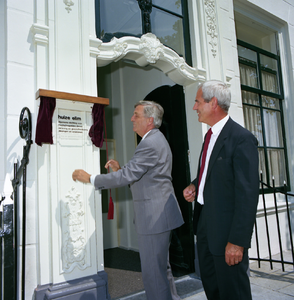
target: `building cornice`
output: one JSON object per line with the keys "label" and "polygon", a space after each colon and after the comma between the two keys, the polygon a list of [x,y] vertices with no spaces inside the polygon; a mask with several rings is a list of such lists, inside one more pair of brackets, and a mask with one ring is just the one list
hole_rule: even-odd
{"label": "building cornice", "polygon": [[161,70],[176,83],[183,85],[188,85],[197,81],[201,81],[205,80],[206,74],[205,70],[193,68],[188,65],[183,58],[178,55],[175,51],[163,45],[155,35],[151,33],[148,33],[141,36],[140,38],[128,36],[120,38],[119,39],[114,37],[110,42],[104,44],[101,40],[90,38],[90,55],[96,55],[98,68],[120,60],[121,59],[127,59],[136,62],[139,66],[144,67],[148,65],[152,65]]}

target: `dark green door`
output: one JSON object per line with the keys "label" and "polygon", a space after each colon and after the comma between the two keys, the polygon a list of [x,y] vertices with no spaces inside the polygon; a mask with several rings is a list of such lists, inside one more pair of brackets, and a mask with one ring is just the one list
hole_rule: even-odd
{"label": "dark green door", "polygon": [[165,85],[154,90],[145,97],[145,100],[151,100],[161,104],[164,110],[163,122],[160,129],[168,141],[173,155],[173,165],[172,172],[173,184],[176,196],[180,206],[185,223],[179,228],[173,230],[170,251],[170,261],[175,276],[180,276],[194,272],[194,238],[192,224],[192,204],[187,202],[183,197],[183,191],[185,187],[190,184],[190,173],[188,157],[188,144],[186,120],[185,102],[183,90],[182,86],[178,85],[171,86]]}

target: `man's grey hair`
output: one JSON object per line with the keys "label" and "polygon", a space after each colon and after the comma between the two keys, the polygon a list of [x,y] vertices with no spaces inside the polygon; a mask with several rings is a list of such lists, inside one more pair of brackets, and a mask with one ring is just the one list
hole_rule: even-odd
{"label": "man's grey hair", "polygon": [[161,126],[162,122],[163,114],[164,114],[164,110],[161,105],[153,101],[146,100],[142,100],[135,104],[135,108],[138,106],[142,105],[144,108],[144,116],[148,118],[151,117],[153,117],[153,123],[155,127],[155,128],[159,128]]}
{"label": "man's grey hair", "polygon": [[218,105],[226,112],[228,112],[230,106],[231,100],[231,93],[229,88],[224,82],[216,80],[210,80],[200,84],[198,88],[199,90],[201,87],[203,95],[202,96],[205,102],[210,102],[213,97],[217,97]]}

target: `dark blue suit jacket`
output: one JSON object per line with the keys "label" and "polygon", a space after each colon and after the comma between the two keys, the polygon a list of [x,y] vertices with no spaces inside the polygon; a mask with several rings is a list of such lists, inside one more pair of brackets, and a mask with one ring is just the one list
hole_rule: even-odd
{"label": "dark blue suit jacket", "polygon": [[[206,223],[207,234],[207,238],[210,250],[213,255],[224,255],[226,246],[228,242],[247,248],[250,247],[251,240],[258,202],[259,192],[259,183],[258,160],[257,140],[252,133],[229,118],[229,119],[220,133],[210,157],[204,189],[204,208],[201,213]],[[200,206],[196,201],[194,211],[194,233],[197,234],[197,226],[200,210]],[[198,188],[198,175],[192,183]]]}

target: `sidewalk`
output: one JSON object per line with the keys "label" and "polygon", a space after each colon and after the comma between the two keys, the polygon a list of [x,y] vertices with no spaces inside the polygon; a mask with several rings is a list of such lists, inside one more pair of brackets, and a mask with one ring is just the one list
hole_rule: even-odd
{"label": "sidewalk", "polygon": [[[257,262],[252,262],[250,265],[250,278],[253,300],[294,300],[294,273],[293,266],[289,265],[285,265],[285,270],[283,273],[281,264],[273,263],[273,270],[270,269],[270,264],[267,262],[261,262],[261,268],[258,268]],[[188,300],[207,300],[201,282],[194,274],[192,274],[176,279],[176,288],[181,299]],[[142,292],[119,299],[121,300],[146,300],[145,292],[143,290]],[[292,256],[290,251],[288,251],[283,253],[284,257],[284,261],[292,261]],[[277,260],[281,257],[277,256],[272,258]]]}
{"label": "sidewalk", "polygon": [[[289,265],[285,265],[285,272],[283,272],[281,264],[273,263],[273,270],[270,269],[270,264],[267,262],[261,262],[261,268],[258,268],[257,261],[250,264],[251,275],[250,278],[253,300],[294,300],[294,273],[293,266]],[[188,295],[180,299],[191,300],[205,300],[207,299],[203,290],[198,290],[196,294],[192,295]],[[292,261],[292,256],[290,251],[284,253],[284,261]],[[280,259],[277,256],[276,259]]]}

